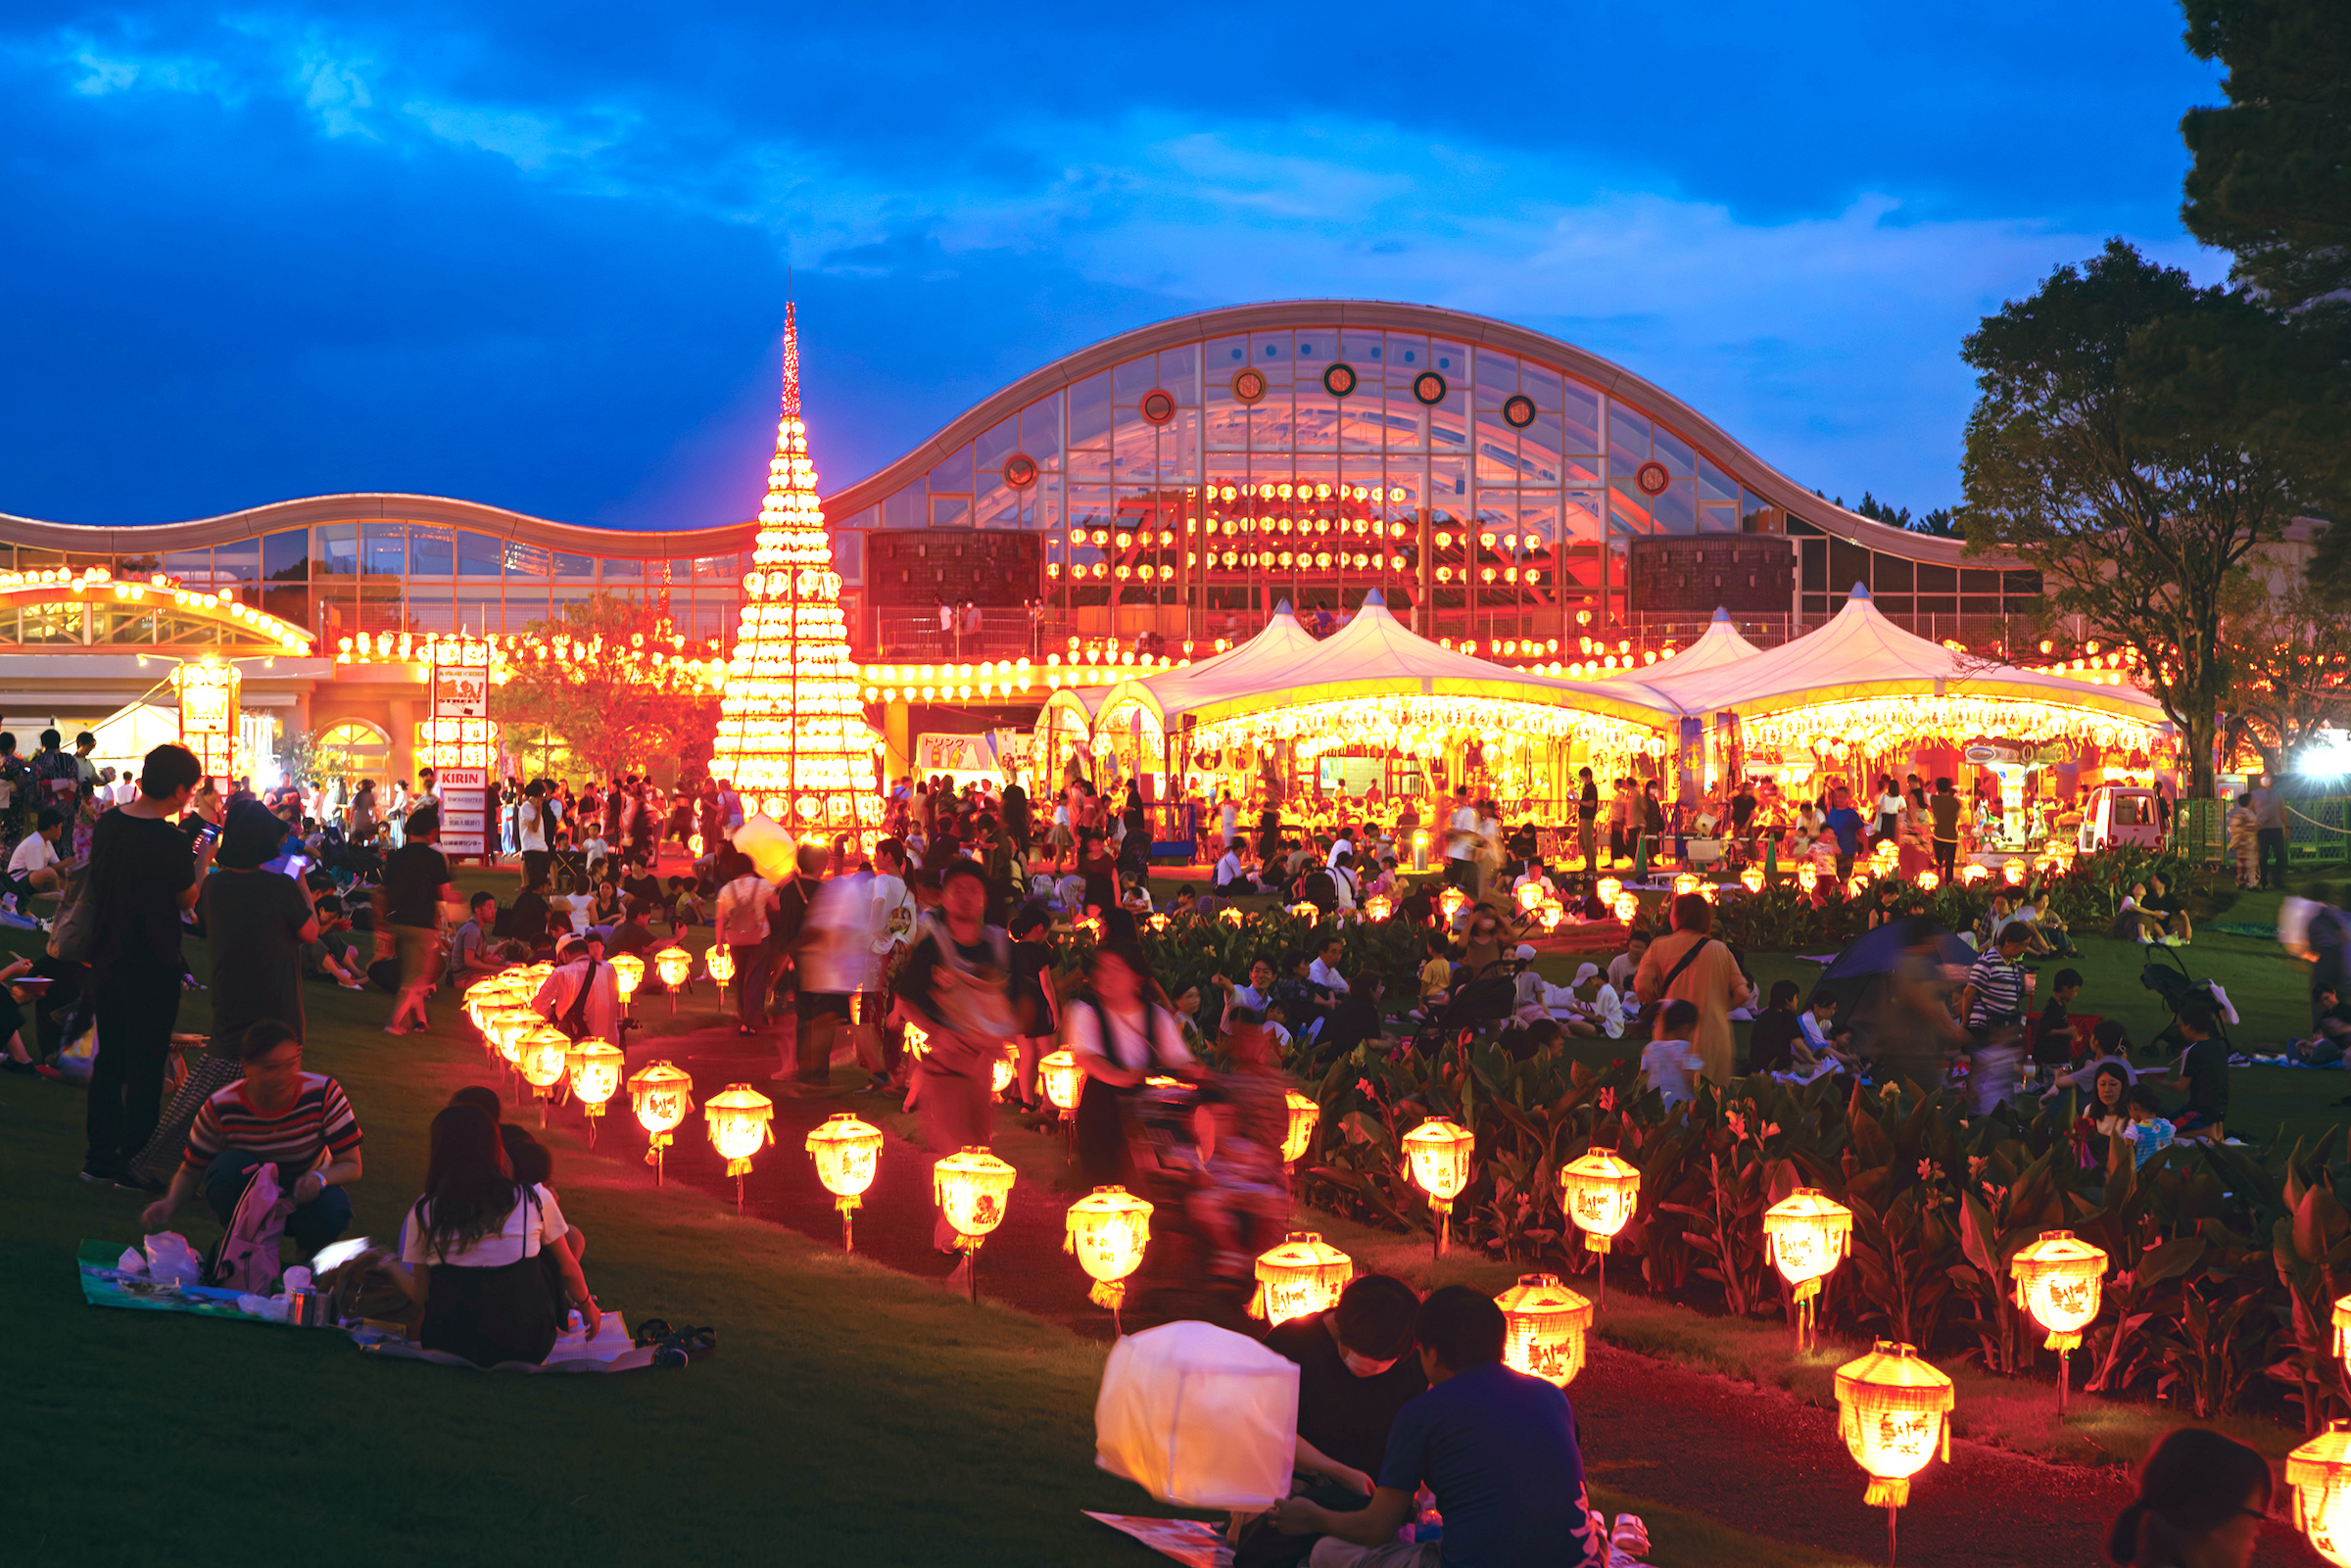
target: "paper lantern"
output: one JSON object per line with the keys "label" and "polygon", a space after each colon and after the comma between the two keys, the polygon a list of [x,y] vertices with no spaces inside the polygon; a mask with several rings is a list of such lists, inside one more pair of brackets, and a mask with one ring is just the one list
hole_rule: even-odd
{"label": "paper lantern", "polygon": [[1766,1211],[1762,1223],[1767,1252],[1790,1290],[1790,1301],[1796,1311],[1796,1333],[1799,1350],[1811,1343],[1816,1301],[1824,1281],[1849,1252],[1852,1217],[1850,1210],[1815,1190],[1799,1188]]}
{"label": "paper lantern", "polygon": [[2334,1336],[2333,1354],[2345,1364],[2347,1370],[2351,1370],[2351,1294],[2336,1299],[2332,1306],[2331,1322]]}
{"label": "paper lantern", "polygon": [[737,972],[730,946],[722,943],[715,943],[705,953],[704,960],[706,973],[711,979],[722,988],[733,980]]}
{"label": "paper lantern", "polygon": [[1284,1090],[1288,1118],[1281,1153],[1284,1164],[1292,1164],[1305,1155],[1319,1119],[1320,1108],[1318,1101],[1294,1088]]}
{"label": "paper lantern", "polygon": [[1615,916],[1619,921],[1629,925],[1638,918],[1640,907],[1638,898],[1630,893],[1623,893],[1614,898],[1612,908]]}
{"label": "paper lantern", "polygon": [[1363,915],[1366,919],[1383,922],[1391,918],[1394,910],[1394,903],[1388,896],[1381,894],[1374,894],[1366,899],[1362,906]]}
{"label": "paper lantern", "polygon": [[2351,1422],[2331,1420],[2326,1431],[2293,1449],[2285,1459],[2284,1480],[2292,1494],[2294,1523],[2320,1554],[2338,1568],[2351,1568]]}
{"label": "paper lantern", "polygon": [[2059,1411],[2062,1417],[2069,1396],[2071,1351],[2081,1346],[2082,1330],[2098,1316],[2108,1257],[2104,1251],[2062,1230],[2046,1231],[2011,1259],[2016,1303],[2048,1334],[2044,1347],[2058,1351],[2060,1358]]}
{"label": "paper lantern", "polygon": [[565,1074],[572,1042],[563,1032],[550,1025],[544,1025],[532,1031],[521,1040],[516,1059],[517,1069],[542,1102],[543,1126],[545,1122],[545,1101],[551,1098]]}
{"label": "paper lantern", "polygon": [[1547,933],[1555,931],[1566,917],[1563,905],[1557,898],[1548,898],[1539,906],[1538,917]]}
{"label": "paper lantern", "polygon": [[1183,1507],[1262,1511],[1289,1495],[1296,1445],[1299,1367],[1254,1339],[1199,1321],[1184,1319],[1117,1340],[1107,1356],[1095,1409],[1097,1463],[1105,1471],[1133,1481],[1158,1499]]}
{"label": "paper lantern", "polygon": [[1039,1076],[1046,1098],[1066,1118],[1074,1117],[1083,1087],[1084,1075],[1072,1051],[1062,1048],[1046,1055],[1039,1061]]}
{"label": "paper lantern", "polygon": [[1927,870],[1917,874],[1916,882],[1921,891],[1932,892],[1941,886],[1941,879],[1938,873],[1932,870]]}
{"label": "paper lantern", "polygon": [[2011,886],[2021,885],[2025,880],[2028,869],[2025,861],[2020,857],[2013,857],[2004,861],[2001,870],[2001,875],[2005,882]]}
{"label": "paper lantern", "polygon": [[803,1146],[814,1160],[820,1182],[833,1197],[842,1217],[844,1251],[853,1250],[852,1215],[876,1176],[884,1139],[882,1132],[848,1112],[830,1115],[826,1122],[808,1133]]}
{"label": "paper lantern", "polygon": [[1605,1254],[1611,1250],[1613,1240],[1630,1218],[1636,1206],[1640,1187],[1640,1170],[1609,1150],[1592,1150],[1563,1167],[1560,1174],[1564,1206],[1583,1236],[1586,1250]]}
{"label": "paper lantern", "polygon": [[1496,1298],[1507,1324],[1504,1363],[1516,1370],[1566,1388],[1585,1365],[1587,1334],[1594,1319],[1594,1305],[1549,1273],[1521,1275],[1515,1285]]}
{"label": "paper lantern", "polygon": [[1847,896],[1853,899],[1860,899],[1866,896],[1868,889],[1868,879],[1860,875],[1854,875],[1847,885]]}
{"label": "paper lantern", "polygon": [[575,1043],[569,1054],[567,1064],[571,1089],[590,1120],[590,1138],[593,1145],[597,1121],[605,1114],[606,1104],[618,1090],[625,1072],[625,1057],[623,1052],[601,1038],[592,1036]]}
{"label": "paper lantern", "polygon": [[1865,1495],[1866,1504],[1897,1508],[1908,1501],[1909,1479],[1940,1453],[1947,1462],[1949,1438],[1947,1416],[1956,1403],[1953,1381],[1907,1345],[1879,1340],[1869,1354],[1840,1367],[1834,1376],[1835,1394],[1840,1407],[1839,1432],[1853,1458],[1872,1479]]}
{"label": "paper lantern", "polygon": [[1172,923],[1168,914],[1155,912],[1144,920],[1145,927],[1156,932],[1163,932],[1170,928]]}
{"label": "paper lantern", "polygon": [[657,1181],[663,1176],[663,1152],[674,1141],[674,1132],[694,1107],[691,1075],[664,1059],[649,1064],[627,1080],[633,1111],[649,1137],[646,1163],[656,1165]]}
{"label": "paper lantern", "polygon": [[1819,879],[1819,874],[1816,866],[1808,861],[1799,868],[1797,875],[1798,885],[1808,894],[1816,889]]}
{"label": "paper lantern", "polygon": [[542,1026],[545,1021],[528,1007],[510,1007],[492,1014],[487,1033],[508,1065],[517,1065],[523,1039]]}
{"label": "paper lantern", "polygon": [[737,1178],[739,1215],[744,1207],[744,1179],[752,1168],[752,1157],[761,1146],[773,1142],[773,1101],[746,1084],[737,1083],[708,1098],[703,1108],[707,1133],[714,1148],[728,1161],[726,1173]]}
{"label": "paper lantern", "polygon": [[1219,911],[1219,918],[1227,925],[1236,927],[1242,926],[1244,922],[1243,912],[1237,908],[1228,906]]}
{"label": "paper lantern", "polygon": [[1604,904],[1614,905],[1623,889],[1623,885],[1620,879],[1612,876],[1600,879],[1595,885],[1595,892]]}
{"label": "paper lantern", "polygon": [[1467,895],[1457,886],[1447,885],[1440,894],[1439,901],[1442,916],[1449,925],[1463,905],[1467,902]]}
{"label": "paper lantern", "polygon": [[1693,893],[1699,890],[1701,879],[1696,874],[1684,873],[1676,876],[1672,885],[1676,895]]}
{"label": "paper lantern", "polygon": [[674,944],[655,953],[652,962],[662,981],[673,990],[687,982],[693,966],[692,953]]}
{"label": "paper lantern", "polygon": [[1547,894],[1544,885],[1537,880],[1521,884],[1515,891],[1515,900],[1522,912],[1531,914],[1538,910]]}
{"label": "paper lantern", "polygon": [[991,1064],[991,1094],[1001,1097],[1013,1084],[1017,1072],[1018,1057],[1018,1045],[1008,1040],[1003,1051]]}
{"label": "paper lantern", "polygon": [[1065,1251],[1073,1254],[1093,1282],[1088,1300],[1115,1312],[1123,1306],[1126,1280],[1140,1265],[1148,1241],[1152,1205],[1116,1185],[1099,1187],[1071,1206],[1065,1217]]}
{"label": "paper lantern", "polygon": [[919,1058],[929,1053],[928,1032],[918,1024],[909,1022],[905,1025],[905,1050],[910,1057]]}
{"label": "paper lantern", "polygon": [[1697,891],[1700,897],[1710,906],[1719,903],[1720,889],[1718,885],[1710,882],[1702,882]]}
{"label": "paper lantern", "polygon": [[1320,914],[1319,907],[1310,901],[1302,900],[1288,907],[1288,913],[1297,918],[1310,922],[1319,921]]}
{"label": "paper lantern", "polygon": [[1349,1256],[1325,1243],[1318,1232],[1296,1232],[1256,1259],[1255,1271],[1258,1287],[1249,1306],[1249,1314],[1274,1325],[1334,1307],[1357,1270]]}
{"label": "paper lantern", "polygon": [[622,953],[613,956],[608,962],[614,971],[620,1001],[625,1009],[642,982],[646,970],[645,962],[638,954]]}
{"label": "paper lantern", "polygon": [[1957,872],[1958,879],[1962,885],[1973,887],[1990,879],[1991,876],[1990,869],[1980,864],[1970,864]]}
{"label": "paper lantern", "polygon": [[1017,1174],[1013,1166],[992,1155],[987,1149],[974,1146],[940,1160],[934,1168],[935,1201],[955,1232],[958,1250],[975,1253],[1003,1220],[1006,1203]]}
{"label": "paper lantern", "polygon": [[1742,873],[1740,880],[1750,894],[1759,894],[1763,889],[1765,879],[1760,869],[1751,866]]}
{"label": "paper lantern", "polygon": [[1399,1141],[1410,1162],[1413,1178],[1429,1196],[1431,1209],[1437,1217],[1436,1250],[1440,1256],[1445,1252],[1452,1204],[1469,1181],[1475,1135],[1447,1118],[1433,1117],[1420,1123]]}

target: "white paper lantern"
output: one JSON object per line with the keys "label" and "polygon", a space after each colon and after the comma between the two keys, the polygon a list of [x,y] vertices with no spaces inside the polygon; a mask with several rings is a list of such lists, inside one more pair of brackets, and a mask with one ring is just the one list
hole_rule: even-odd
{"label": "white paper lantern", "polygon": [[1298,1367],[1255,1340],[1197,1321],[1177,1321],[1122,1339],[1109,1352],[1095,1412],[1098,1467],[1137,1483],[1158,1499],[1182,1507],[1262,1510],[1288,1496],[1296,1442]]}

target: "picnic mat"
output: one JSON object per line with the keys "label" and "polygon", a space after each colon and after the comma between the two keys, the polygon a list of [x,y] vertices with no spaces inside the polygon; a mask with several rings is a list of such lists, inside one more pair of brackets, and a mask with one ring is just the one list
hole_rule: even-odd
{"label": "picnic mat", "polygon": [[1121,1515],[1081,1510],[1087,1516],[1134,1539],[1160,1554],[1189,1568],[1230,1568],[1234,1552],[1215,1527],[1200,1521]]}
{"label": "picnic mat", "polygon": [[[539,1373],[617,1372],[651,1366],[654,1348],[636,1348],[621,1312],[606,1308],[593,1340],[578,1325],[565,1328],[542,1363],[504,1362],[487,1369],[448,1353],[426,1350],[381,1328],[365,1326],[344,1331],[363,1350],[394,1359],[413,1359],[475,1369]],[[85,1302],[100,1307],[184,1313],[285,1326],[276,1320],[244,1311],[238,1305],[239,1292],[152,1278],[118,1267],[125,1248],[102,1241],[84,1240],[78,1247],[77,1265]]]}

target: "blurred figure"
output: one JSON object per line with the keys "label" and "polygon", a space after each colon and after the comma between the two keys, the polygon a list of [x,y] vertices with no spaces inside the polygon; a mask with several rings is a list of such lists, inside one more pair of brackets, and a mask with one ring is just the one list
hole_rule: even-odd
{"label": "blurred figure", "polygon": [[2250,1561],[2273,1497],[2273,1477],[2268,1462],[2253,1449],[2211,1430],[2190,1428],[2172,1431],[2148,1456],[2139,1474],[2139,1496],[2115,1518],[2107,1550],[2112,1561],[2134,1568],[2244,1568]]}

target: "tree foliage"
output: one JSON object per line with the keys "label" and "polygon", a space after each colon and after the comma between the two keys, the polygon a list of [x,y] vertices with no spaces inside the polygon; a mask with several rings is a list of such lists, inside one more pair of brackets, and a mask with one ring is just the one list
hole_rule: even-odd
{"label": "tree foliage", "polygon": [[2276,594],[2265,581],[2249,580],[2241,587],[2241,603],[2229,614],[2228,641],[2233,659],[2231,690],[2228,705],[2232,739],[2243,739],[2260,751],[2268,774],[2284,774],[2292,754],[2315,739],[2322,729],[2341,729],[2351,712],[2351,623],[2305,583]]}
{"label": "tree foliage", "polygon": [[537,773],[557,773],[563,761],[599,780],[708,761],[718,720],[718,698],[690,664],[698,654],[675,628],[664,603],[629,599],[605,593],[592,600],[568,604],[560,621],[532,623],[539,647],[517,649],[492,692],[490,715],[506,728],[508,748],[532,757]]}
{"label": "tree foliage", "polygon": [[2149,690],[2183,735],[2197,794],[2209,794],[2215,715],[2231,690],[2231,661],[2224,641],[2224,595],[2256,548],[2276,539],[2306,505],[2308,416],[2297,380],[2314,373],[2310,344],[2251,302],[2151,262],[2118,238],[2082,268],[2059,266],[2033,297],[2008,304],[1966,340],[1962,357],[1977,371],[1980,395],[1966,433],[1962,525],[1970,553],[2007,553],[2040,570],[2052,611],[2075,614],[2138,653]]}

